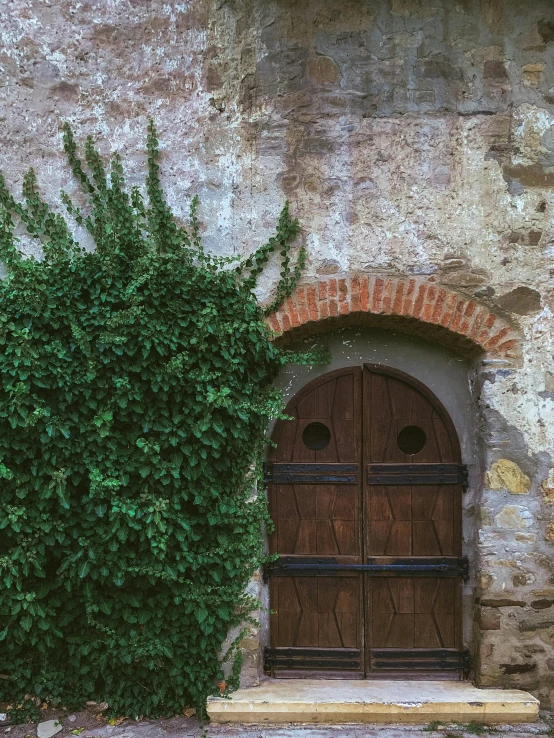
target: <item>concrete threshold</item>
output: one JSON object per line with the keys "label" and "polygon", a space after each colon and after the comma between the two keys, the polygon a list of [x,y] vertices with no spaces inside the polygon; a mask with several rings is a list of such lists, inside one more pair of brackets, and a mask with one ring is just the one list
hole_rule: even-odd
{"label": "concrete threshold", "polygon": [[437,721],[446,722],[497,724],[533,722],[538,718],[539,701],[530,694],[519,690],[479,689],[467,682],[460,681],[302,680],[268,679],[256,687],[240,689],[226,698],[213,697],[208,700],[208,715],[213,723],[274,724],[331,724],[338,725],[347,723],[420,724]]}

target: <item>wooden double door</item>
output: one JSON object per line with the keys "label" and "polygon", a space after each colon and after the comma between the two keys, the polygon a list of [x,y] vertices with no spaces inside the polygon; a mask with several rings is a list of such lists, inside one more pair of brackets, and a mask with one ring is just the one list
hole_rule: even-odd
{"label": "wooden double door", "polygon": [[270,583],[271,645],[265,652],[265,669],[275,677],[348,678],[455,678],[468,669],[467,654],[462,648],[461,581],[467,577],[468,561],[462,557],[461,508],[467,470],[461,464],[459,441],[453,425],[443,406],[427,387],[401,372],[381,366],[367,365],[334,371],[308,384],[289,404],[285,412],[294,419],[278,422],[273,436],[276,446],[267,465],[270,511],[275,527],[270,539],[270,551],[280,557],[266,568]]}

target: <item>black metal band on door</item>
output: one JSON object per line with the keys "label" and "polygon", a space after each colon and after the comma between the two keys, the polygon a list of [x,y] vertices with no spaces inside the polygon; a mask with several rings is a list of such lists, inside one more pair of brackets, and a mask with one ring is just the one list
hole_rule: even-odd
{"label": "black metal band on door", "polygon": [[[401,672],[415,669],[419,671],[462,671],[466,674],[470,668],[470,657],[468,649],[457,651],[450,649],[374,649],[371,653],[371,668],[383,672]],[[273,648],[265,647],[264,652],[264,671],[269,672],[276,667],[290,670],[312,668],[326,670],[359,670],[361,665],[361,653],[359,649],[289,648]]]}
{"label": "black metal band on door", "polygon": [[[372,485],[451,485],[460,484],[465,492],[468,485],[468,473],[467,466],[462,464],[440,463],[432,464],[423,463],[419,464],[368,464],[367,469],[367,484]],[[358,484],[358,465],[342,463],[271,463],[264,465],[264,482],[278,484]]]}
{"label": "black metal band on door", "polygon": [[332,649],[320,648],[300,648],[292,647],[272,648],[266,647],[264,651],[264,671],[269,671],[273,668],[299,669],[314,668],[319,669],[359,670],[361,666],[361,649],[336,648]]}
{"label": "black metal band on door", "polygon": [[462,671],[466,674],[470,668],[470,655],[468,650],[457,651],[448,649],[372,649],[371,654],[371,669],[382,671],[410,671],[414,669],[421,671]]}
{"label": "black metal band on door", "polygon": [[399,486],[408,485],[453,485],[460,484],[465,492],[468,485],[468,473],[467,466],[462,464],[440,463],[422,463],[418,464],[367,464],[367,485],[395,485]]}
{"label": "black metal band on door", "polygon": [[409,557],[395,558],[392,562],[380,563],[378,557],[370,558],[367,564],[347,563],[339,563],[335,557],[282,557],[264,567],[264,578],[266,582],[269,576],[295,576],[318,575],[332,576],[347,571],[355,571],[369,574],[369,576],[394,576],[451,577],[461,577],[465,583],[469,578],[469,560],[466,556],[458,558],[452,557],[424,558],[420,557],[414,558]]}
{"label": "black metal band on door", "polygon": [[342,463],[273,463],[264,465],[264,484],[358,484],[358,465]]}

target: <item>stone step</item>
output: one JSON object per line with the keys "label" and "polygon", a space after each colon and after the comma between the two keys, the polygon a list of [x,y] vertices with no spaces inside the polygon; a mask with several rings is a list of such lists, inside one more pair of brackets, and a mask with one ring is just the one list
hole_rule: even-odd
{"label": "stone step", "polygon": [[346,723],[419,724],[441,721],[491,724],[533,722],[538,718],[539,700],[521,690],[479,689],[467,682],[458,681],[320,680],[266,679],[259,686],[238,690],[227,698],[212,697],[208,701],[208,715],[213,723],[274,724],[331,724],[338,725]]}

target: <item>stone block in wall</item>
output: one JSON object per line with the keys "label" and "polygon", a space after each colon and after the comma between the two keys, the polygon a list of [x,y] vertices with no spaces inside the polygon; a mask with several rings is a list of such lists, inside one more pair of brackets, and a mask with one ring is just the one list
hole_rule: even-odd
{"label": "stone block in wall", "polygon": [[500,666],[503,671],[505,675],[524,674],[536,671],[537,667],[536,663],[531,662],[529,663],[500,664]]}
{"label": "stone block in wall", "polygon": [[481,607],[478,612],[477,619],[478,624],[481,630],[500,630],[501,626],[500,619],[500,615],[496,610]]}
{"label": "stone block in wall", "polygon": [[550,468],[549,471],[548,477],[541,483],[541,487],[543,495],[543,501],[550,505],[554,505],[554,468]]}
{"label": "stone block in wall", "polygon": [[506,505],[499,514],[495,516],[495,522],[498,527],[513,530],[518,530],[527,528],[531,526],[533,522],[533,518],[529,510],[523,506],[515,505]]}
{"label": "stone block in wall", "polygon": [[242,643],[241,648],[243,656],[243,663],[240,676],[240,688],[252,687],[260,684],[260,675],[262,672],[262,666],[261,651],[259,647],[259,640],[257,640],[256,648],[252,650],[245,650]]}
{"label": "stone block in wall", "polygon": [[529,478],[516,463],[510,460],[501,458],[493,464],[485,476],[485,484],[489,489],[501,491],[506,491],[512,494],[525,494],[529,493],[531,487],[531,483]]}
{"label": "stone block in wall", "polygon": [[[554,619],[542,620],[538,618],[531,618],[519,622],[519,630],[522,632],[535,633],[546,630],[554,629],[554,624]],[[552,634],[554,635],[554,630],[553,630]]]}
{"label": "stone block in wall", "polygon": [[535,610],[542,610],[550,608],[554,605],[554,599],[541,598],[541,599],[532,600],[529,605]]}
{"label": "stone block in wall", "polygon": [[[496,304],[504,311],[520,315],[529,315],[538,312],[542,309],[540,292],[526,286],[520,286],[507,293],[502,295],[495,299]],[[537,233],[539,241],[542,234],[537,231],[531,231],[532,235],[528,234],[529,241],[537,239]]]}
{"label": "stone block in wall", "polygon": [[522,67],[521,74],[523,85],[529,87],[537,87],[544,79],[545,64],[542,62],[533,63],[527,64]]}

